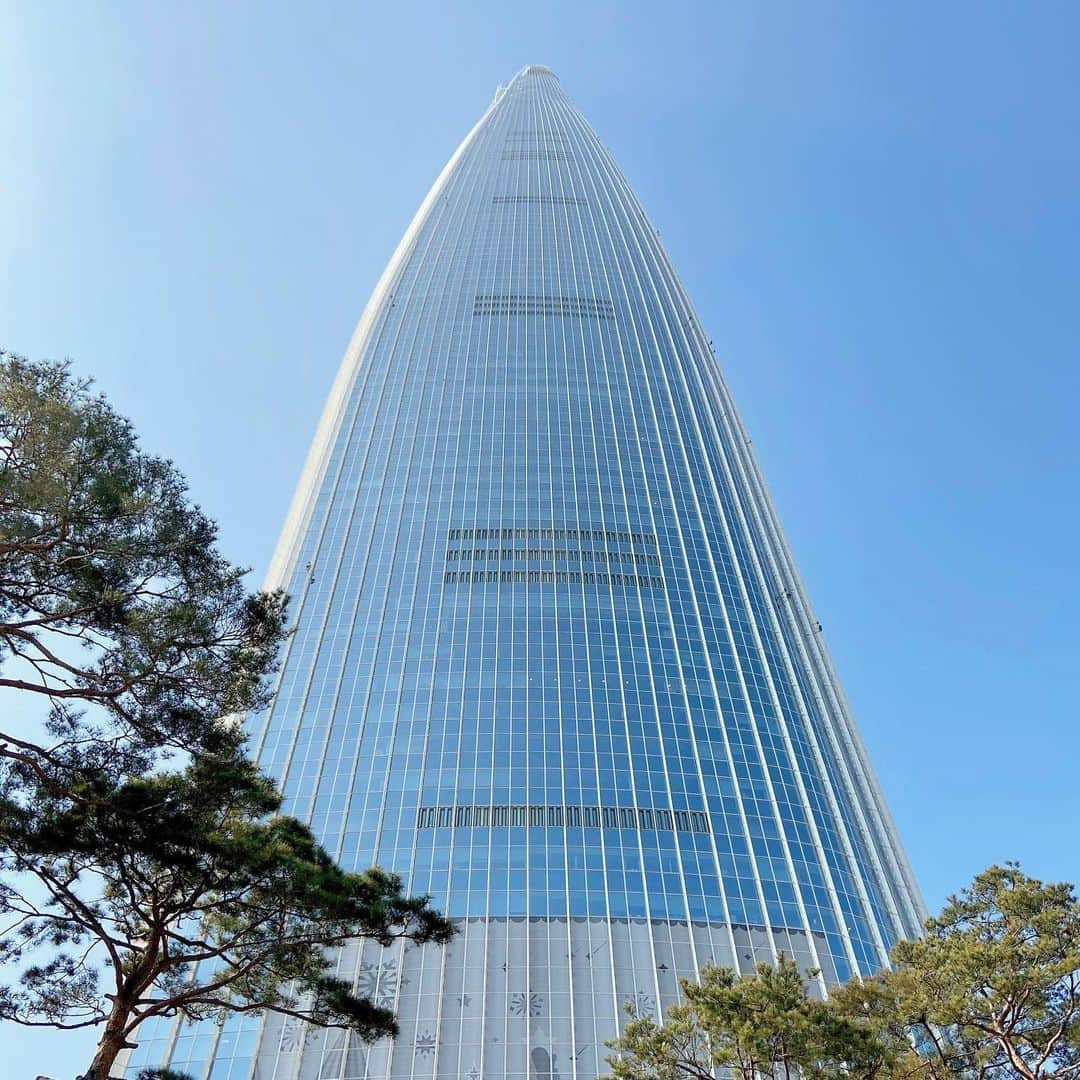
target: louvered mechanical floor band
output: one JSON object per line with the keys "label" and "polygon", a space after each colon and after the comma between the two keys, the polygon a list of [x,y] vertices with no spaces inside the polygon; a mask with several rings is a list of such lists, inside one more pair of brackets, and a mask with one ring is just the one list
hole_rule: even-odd
{"label": "louvered mechanical floor band", "polygon": [[597,541],[613,544],[634,544],[657,548],[656,534],[646,532],[585,528],[497,526],[478,527],[449,529],[448,541],[522,540],[546,542]]}
{"label": "louvered mechanical floor band", "polygon": [[641,831],[669,831],[709,833],[708,815],[700,811],[600,806],[499,804],[420,807],[417,814],[417,827],[421,829],[485,827],[547,827],[551,828],[574,827],[631,829]]}
{"label": "louvered mechanical floor band", "polygon": [[478,294],[474,300],[473,316],[490,315],[543,315],[588,318],[613,319],[615,314],[611,300],[578,296],[517,293],[518,294]]}

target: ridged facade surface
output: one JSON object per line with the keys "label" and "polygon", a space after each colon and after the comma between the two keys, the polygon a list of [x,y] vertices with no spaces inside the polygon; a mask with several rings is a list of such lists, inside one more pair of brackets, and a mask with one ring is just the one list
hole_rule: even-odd
{"label": "ridged facade surface", "polygon": [[461,932],[448,948],[348,948],[338,968],[400,1016],[400,1037],[374,1046],[272,1017],[159,1028],[135,1053],[130,1068],[161,1060],[209,1080],[361,1080],[365,1078],[566,1080],[597,1077],[627,1002],[655,1015],[679,998],[677,980],[712,962],[742,968],[788,954],[821,986],[882,967],[892,941],[918,933],[922,905],[728,390],[698,320],[654,230],[610,155],[546,68],[528,67],[501,91],[437,180],[378,285],[347,350],[270,574],[292,594],[295,623],[273,709],[256,737],[261,764],[282,781],[289,811],[307,820],[346,867],[391,867],[459,922]]}

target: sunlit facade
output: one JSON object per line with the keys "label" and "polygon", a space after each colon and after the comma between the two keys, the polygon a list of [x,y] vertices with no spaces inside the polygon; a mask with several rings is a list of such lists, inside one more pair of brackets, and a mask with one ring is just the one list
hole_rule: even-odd
{"label": "sunlit facade", "polygon": [[403,873],[412,892],[430,892],[462,930],[448,948],[346,949],[339,970],[400,1015],[401,1036],[372,1046],[273,1017],[157,1029],[130,1065],[164,1061],[208,1080],[563,1079],[597,1077],[627,1001],[656,1014],[678,998],[677,981],[711,962],[742,968],[788,954],[821,986],[882,967],[892,941],[917,932],[923,907],[735,409],[705,335],[653,228],[609,154],[546,68],[528,67],[500,92],[432,187],[366,308],[333,389],[270,575],[292,594],[295,623],[272,712],[256,739],[262,765],[282,781],[289,811],[305,819],[348,868],[377,864]]}

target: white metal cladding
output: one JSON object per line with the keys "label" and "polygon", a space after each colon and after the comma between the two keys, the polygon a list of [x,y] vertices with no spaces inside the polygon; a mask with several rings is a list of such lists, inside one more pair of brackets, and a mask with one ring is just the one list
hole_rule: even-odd
{"label": "white metal cladding", "polygon": [[257,735],[261,763],[282,782],[289,811],[306,819],[345,866],[379,864],[402,873],[413,891],[430,892],[463,930],[448,949],[345,949],[338,969],[400,1015],[399,1039],[372,1047],[274,1018],[231,1018],[221,1026],[158,1026],[131,1057],[130,1069],[160,1061],[209,1079],[595,1078],[627,1001],[656,1014],[678,998],[677,981],[712,961],[740,968],[790,954],[819,987],[884,965],[892,941],[919,932],[922,904],[740,422],[701,326],[653,229],[612,159],[547,69],[530,66],[501,91],[429,192],[367,305],[334,385],[268,580],[289,589],[296,618],[273,709]]}

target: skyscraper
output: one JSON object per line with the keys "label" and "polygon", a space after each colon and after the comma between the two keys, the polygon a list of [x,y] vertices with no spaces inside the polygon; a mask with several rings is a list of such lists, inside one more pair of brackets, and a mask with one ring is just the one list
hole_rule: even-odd
{"label": "skyscraper", "polygon": [[677,980],[710,961],[743,969],[786,953],[822,986],[882,967],[892,941],[918,932],[923,907],[735,409],[698,319],[649,221],[606,150],[545,67],[528,67],[503,88],[437,179],[385,271],[351,341],[316,437],[270,575],[292,593],[296,622],[272,711],[256,737],[261,763],[282,781],[289,811],[307,819],[344,865],[393,868],[460,922],[461,934],[446,949],[346,949],[339,970],[400,1015],[400,1038],[371,1047],[274,1017],[159,1030],[132,1062],[165,1061],[211,1080],[418,1078],[566,1080],[596,1077],[627,1002],[655,1015],[677,999]]}

